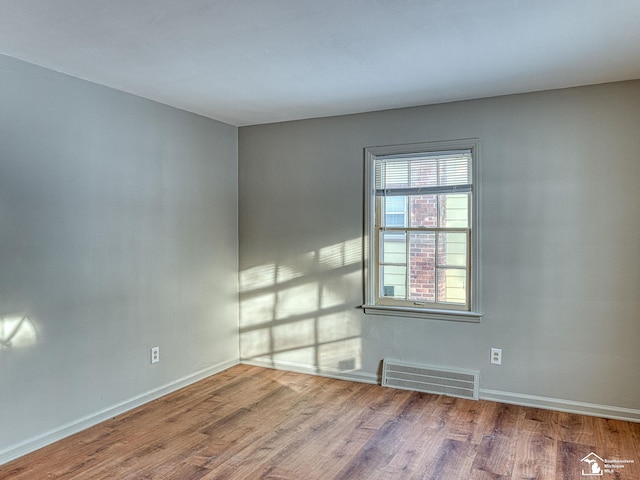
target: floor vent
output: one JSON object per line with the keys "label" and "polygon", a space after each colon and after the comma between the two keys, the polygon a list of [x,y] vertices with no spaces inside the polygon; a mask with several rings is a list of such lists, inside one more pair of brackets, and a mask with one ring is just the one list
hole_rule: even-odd
{"label": "floor vent", "polygon": [[399,362],[393,360],[385,359],[383,363],[382,386],[452,396],[477,400],[479,387],[479,371],[451,369],[444,369],[437,367],[416,365]]}

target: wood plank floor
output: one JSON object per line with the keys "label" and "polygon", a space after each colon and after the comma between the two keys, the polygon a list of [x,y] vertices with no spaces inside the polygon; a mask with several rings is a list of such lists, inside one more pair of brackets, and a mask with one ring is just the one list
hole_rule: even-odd
{"label": "wood plank floor", "polygon": [[[464,400],[241,365],[209,378],[0,467],[0,479],[23,480],[58,479],[303,479],[307,480],[352,479],[580,479],[591,478],[640,480],[640,424],[482,401]],[[600,477],[583,477],[582,469],[589,466],[580,460],[592,452],[603,458],[635,461]]]}

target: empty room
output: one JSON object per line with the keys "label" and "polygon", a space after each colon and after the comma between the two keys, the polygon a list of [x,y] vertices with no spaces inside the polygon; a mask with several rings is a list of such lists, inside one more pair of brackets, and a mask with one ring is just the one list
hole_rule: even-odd
{"label": "empty room", "polygon": [[121,0],[1,1],[0,9],[0,479],[540,479],[640,479],[640,41],[640,1],[408,0],[173,0],[129,2]]}

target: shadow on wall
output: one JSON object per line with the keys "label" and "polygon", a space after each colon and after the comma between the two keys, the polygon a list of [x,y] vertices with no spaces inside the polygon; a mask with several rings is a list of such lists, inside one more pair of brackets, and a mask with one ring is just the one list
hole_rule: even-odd
{"label": "shadow on wall", "polygon": [[12,314],[0,316],[0,350],[7,350],[13,348],[20,348],[34,345],[37,340],[37,332],[34,325],[29,316],[22,314]]}
{"label": "shadow on wall", "polygon": [[305,253],[285,257],[280,261],[249,268],[240,272],[240,339],[241,359],[276,366],[302,367],[329,374],[360,370],[362,357],[361,330],[359,316],[353,301],[349,302],[351,291],[360,292],[362,279],[362,240],[357,238]]}

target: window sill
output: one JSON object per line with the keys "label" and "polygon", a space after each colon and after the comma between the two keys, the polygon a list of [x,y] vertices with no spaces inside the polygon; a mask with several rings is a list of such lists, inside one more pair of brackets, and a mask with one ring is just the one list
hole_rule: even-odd
{"label": "window sill", "polygon": [[473,323],[480,323],[483,314],[476,312],[472,312],[452,310],[433,310],[420,308],[374,305],[368,305],[366,304],[361,306],[366,314],[426,319],[451,321]]}

